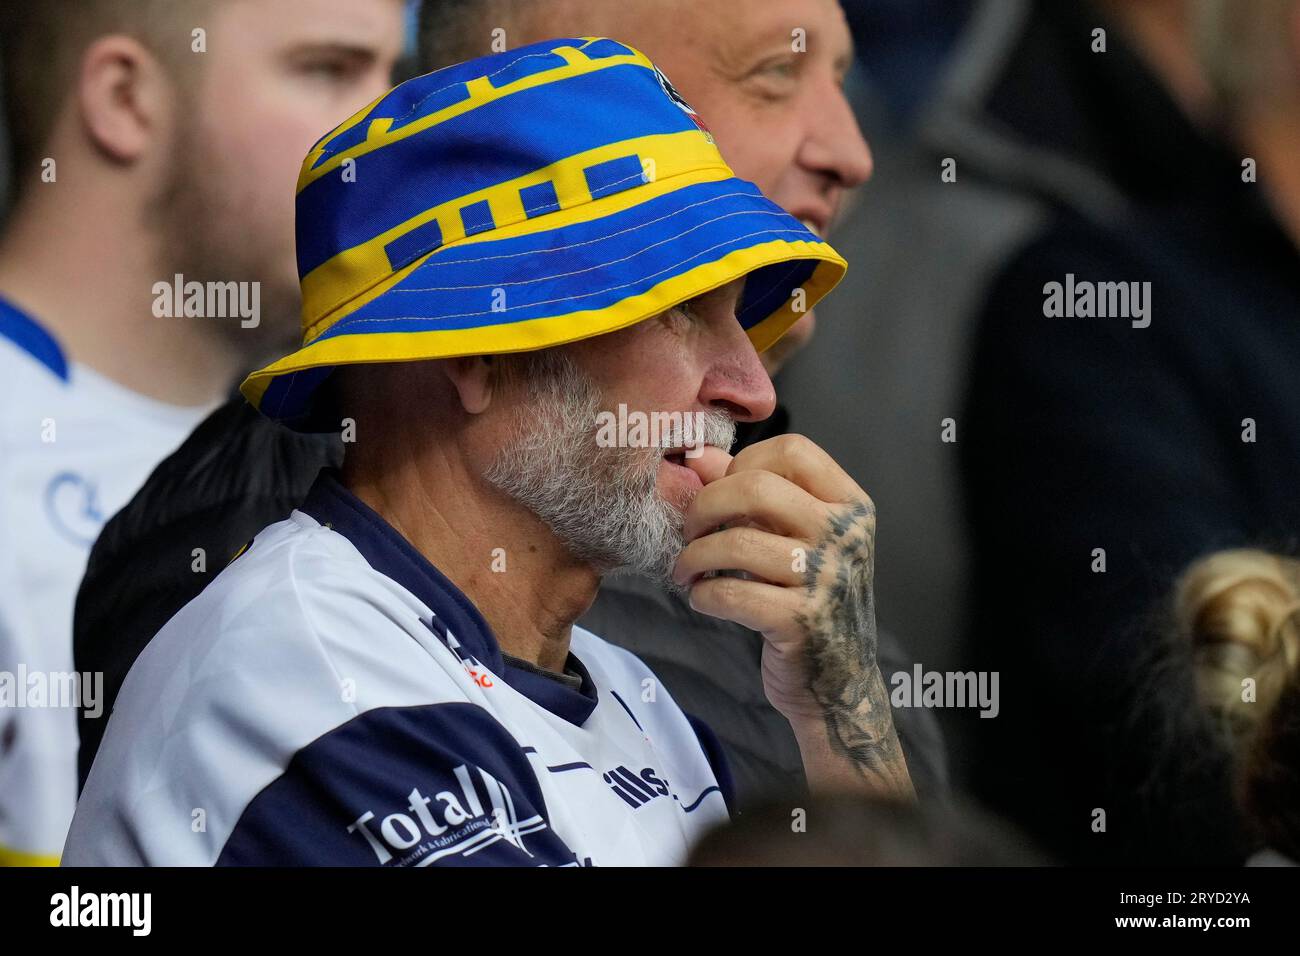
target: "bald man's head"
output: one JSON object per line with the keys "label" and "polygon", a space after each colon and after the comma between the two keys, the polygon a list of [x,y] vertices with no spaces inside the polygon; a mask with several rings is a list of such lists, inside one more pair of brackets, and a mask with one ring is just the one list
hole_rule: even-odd
{"label": "bald man's head", "polygon": [[640,47],[652,45],[645,39],[657,32],[648,28],[664,18],[671,23],[683,0],[642,0],[638,3],[615,0],[425,0],[421,9],[419,29],[419,54],[422,68],[430,71],[463,61],[555,37],[570,36],[610,36]]}
{"label": "bald man's head", "polygon": [[[606,36],[640,49],[665,72],[715,135],[720,152],[738,176],[756,184],[769,198],[825,237],[847,190],[866,180],[872,169],[872,158],[842,89],[852,58],[852,41],[839,0],[425,0],[419,32],[421,67],[430,71],[469,59],[557,37]],[[764,359],[772,371],[812,334],[813,320],[809,312]]]}

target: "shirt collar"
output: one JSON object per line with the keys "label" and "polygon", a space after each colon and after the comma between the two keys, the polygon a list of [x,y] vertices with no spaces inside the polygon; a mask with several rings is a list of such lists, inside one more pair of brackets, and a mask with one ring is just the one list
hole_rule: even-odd
{"label": "shirt collar", "polygon": [[0,338],[7,338],[64,382],[69,380],[68,362],[65,354],[56,339],[31,316],[4,298],[0,296]]}
{"label": "shirt collar", "polygon": [[473,603],[449,580],[382,517],[343,486],[336,471],[327,468],[320,473],[299,510],[348,539],[374,570],[395,581],[433,610],[432,619],[422,622],[470,667],[476,661],[534,703],[580,727],[596,708],[597,691],[588,671],[572,653],[565,666],[583,679],[578,690],[504,661],[496,636]]}

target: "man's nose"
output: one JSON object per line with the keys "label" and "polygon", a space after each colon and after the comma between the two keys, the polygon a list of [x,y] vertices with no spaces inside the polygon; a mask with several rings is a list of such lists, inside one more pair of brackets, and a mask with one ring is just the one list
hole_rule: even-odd
{"label": "man's nose", "polygon": [[818,108],[809,112],[810,129],[800,157],[805,166],[832,179],[842,188],[853,188],[866,182],[872,174],[874,166],[871,150],[862,132],[846,95],[838,84],[830,82],[818,99]]}
{"label": "man's nose", "polygon": [[746,333],[733,318],[732,325],[734,331],[728,334],[725,343],[718,343],[721,348],[705,376],[699,398],[704,405],[726,411],[737,421],[762,421],[772,414],[776,406],[776,396],[772,382]]}

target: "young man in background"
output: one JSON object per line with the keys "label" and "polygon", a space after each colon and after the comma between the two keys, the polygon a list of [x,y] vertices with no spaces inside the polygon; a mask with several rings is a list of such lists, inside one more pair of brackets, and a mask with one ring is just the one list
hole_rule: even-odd
{"label": "young man in background", "polygon": [[[151,471],[226,394],[241,371],[293,338],[298,299],[293,241],[293,188],[301,155],[322,132],[386,90],[402,42],[402,6],[397,0],[51,0],[36,4],[7,4],[0,13],[6,118],[14,156],[14,204],[0,240],[0,670],[27,678],[0,710],[0,863],[56,864],[76,799],[77,716],[104,707],[99,680],[81,679],[79,700],[53,699],[40,688],[71,687],[73,603],[90,549],[103,523],[127,502]],[[205,293],[189,299],[196,282]]]}

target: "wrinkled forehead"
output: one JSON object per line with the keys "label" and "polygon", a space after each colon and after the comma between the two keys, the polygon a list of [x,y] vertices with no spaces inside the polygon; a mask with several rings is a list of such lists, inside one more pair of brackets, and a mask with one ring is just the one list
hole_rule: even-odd
{"label": "wrinkled forehead", "polygon": [[839,0],[705,0],[684,5],[680,17],[672,21],[662,17],[650,17],[647,10],[637,3],[627,16],[645,19],[644,29],[656,32],[663,42],[650,54],[681,67],[693,65],[727,67],[774,52],[795,50],[811,59],[825,59],[846,68],[853,54],[853,40]]}
{"label": "wrinkled forehead", "polygon": [[767,51],[789,47],[801,38],[807,55],[827,58],[846,68],[853,55],[853,42],[840,0],[530,0],[517,9],[522,18],[517,25],[520,43],[536,42],[561,33],[618,37],[640,49],[673,74],[696,69],[706,69]]}

